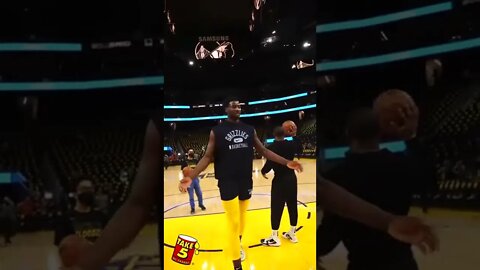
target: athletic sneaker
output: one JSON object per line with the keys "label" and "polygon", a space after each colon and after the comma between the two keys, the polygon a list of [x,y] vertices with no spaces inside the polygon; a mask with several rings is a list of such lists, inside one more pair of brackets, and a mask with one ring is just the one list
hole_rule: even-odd
{"label": "athletic sneaker", "polygon": [[194,214],[195,212],[195,208],[191,208],[191,212],[189,213]]}
{"label": "athletic sneaker", "polygon": [[241,261],[244,261],[246,258],[246,254],[242,246],[240,248],[240,257]]}
{"label": "athletic sneaker", "polygon": [[282,244],[281,243],[279,239],[278,236],[275,236],[273,235],[268,238],[264,239],[261,239],[261,243],[266,246],[278,247]]}
{"label": "athletic sneaker", "polygon": [[204,210],[205,212],[206,208],[204,205],[199,205],[199,206],[203,212]]}
{"label": "athletic sneaker", "polygon": [[294,243],[297,243],[298,241],[297,237],[296,239],[296,234],[294,233],[288,232],[284,232],[283,231],[282,236],[285,238],[289,240]]}

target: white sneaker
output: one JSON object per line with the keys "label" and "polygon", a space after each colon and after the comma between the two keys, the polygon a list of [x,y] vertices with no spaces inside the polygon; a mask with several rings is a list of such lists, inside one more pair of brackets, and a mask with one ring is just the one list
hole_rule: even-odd
{"label": "white sneaker", "polygon": [[282,235],[284,238],[289,240],[294,243],[298,243],[298,240],[295,233],[287,232],[283,232]]}
{"label": "white sneaker", "polygon": [[246,254],[242,246],[240,248],[240,258],[242,262],[245,261],[246,257]]}
{"label": "white sneaker", "polygon": [[261,239],[261,243],[266,246],[278,247],[282,244],[281,243],[278,237],[278,236],[271,235],[270,237],[265,239]]}

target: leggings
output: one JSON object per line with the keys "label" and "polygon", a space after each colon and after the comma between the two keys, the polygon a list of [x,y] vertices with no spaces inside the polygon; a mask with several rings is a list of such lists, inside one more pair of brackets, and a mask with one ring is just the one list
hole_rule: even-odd
{"label": "leggings", "polygon": [[296,226],[298,220],[297,197],[297,179],[295,174],[287,174],[289,175],[279,176],[280,177],[275,176],[272,183],[271,194],[271,222],[272,230],[278,230],[280,225],[281,220],[285,204],[287,204],[290,220],[290,226]]}
{"label": "leggings", "polygon": [[243,234],[245,227],[246,221],[246,217],[247,209],[249,204],[249,200],[239,200],[237,196],[236,198],[226,201],[222,200],[223,205],[226,213],[228,228],[228,234],[227,238],[228,244],[228,250],[227,250],[230,254],[232,261],[240,259],[240,238]]}

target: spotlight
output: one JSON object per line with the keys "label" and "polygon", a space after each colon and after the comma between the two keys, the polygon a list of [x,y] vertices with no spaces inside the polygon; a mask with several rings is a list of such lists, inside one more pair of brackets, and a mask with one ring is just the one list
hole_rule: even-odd
{"label": "spotlight", "polygon": [[190,66],[193,66],[194,64],[194,62],[190,60],[189,63]]}
{"label": "spotlight", "polygon": [[307,41],[303,43],[303,47],[306,48],[310,47],[312,45]]}

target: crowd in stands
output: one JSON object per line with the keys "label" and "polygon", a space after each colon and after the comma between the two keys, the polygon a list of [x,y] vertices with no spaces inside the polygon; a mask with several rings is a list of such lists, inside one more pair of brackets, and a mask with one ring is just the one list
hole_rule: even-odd
{"label": "crowd in stands", "polygon": [[189,149],[193,149],[195,153],[197,153],[201,156],[202,156],[206,149],[206,147],[208,143],[209,138],[209,134],[208,130],[204,130],[203,133],[201,130],[194,133],[183,132],[178,134],[179,136],[179,141],[183,149],[186,153]]}
{"label": "crowd in stands", "polygon": [[303,148],[303,155],[307,157],[316,157],[317,147],[317,132],[316,119],[308,119],[301,127],[301,129],[298,134],[298,137],[302,144]]}
{"label": "crowd in stands", "polygon": [[14,194],[9,194],[13,189],[12,185],[8,183],[3,183],[1,196],[10,196],[16,205],[16,225],[23,230],[31,230],[37,228],[44,228],[43,224],[52,214],[53,205],[45,197],[45,183],[42,179],[37,162],[34,157],[32,143],[24,134],[17,132],[13,133],[2,133],[0,136],[0,172],[11,173],[16,173],[22,176],[26,181],[20,184],[14,188],[23,188],[18,192],[22,191],[29,192],[29,196],[20,201],[21,198],[17,198]]}
{"label": "crowd in stands", "polygon": [[[63,198],[73,206],[75,184],[79,179],[84,178],[92,180],[96,186],[98,209],[111,214],[123,203],[128,196],[132,181],[135,176],[143,143],[144,129],[140,127],[131,129],[115,128],[96,128],[83,128],[68,130],[56,130],[50,135],[46,144],[50,161],[63,190]],[[42,173],[38,170],[39,166],[33,156],[32,147],[28,140],[20,134],[14,134],[10,136],[3,134],[0,140],[0,172],[19,172],[25,177],[26,181],[27,196],[16,202],[19,230],[35,230],[49,228],[53,225],[48,222],[61,210],[55,203],[54,196],[45,190],[45,182],[41,180]]]}
{"label": "crowd in stands", "polygon": [[435,202],[441,205],[468,207],[474,207],[480,205],[480,136],[480,91],[478,91],[479,82],[472,80],[467,83],[460,84],[454,81],[437,88],[435,93],[431,93],[431,100],[424,111],[426,115],[422,129],[422,133],[425,138],[436,165],[436,170],[438,185],[438,190],[434,195]]}
{"label": "crowd in stands", "polygon": [[7,133],[0,134],[0,172],[4,171],[13,172],[21,172],[24,177],[28,179],[32,189],[35,188],[39,189],[43,191],[44,182],[40,179],[38,165],[35,161],[33,153],[32,143],[24,134],[16,132],[18,133],[5,134]]}
{"label": "crowd in stands", "polygon": [[475,207],[480,205],[480,141],[469,136],[465,137],[462,136],[448,140],[439,140],[432,145],[433,152],[436,163],[436,172],[438,183],[438,189],[434,196],[435,203],[442,205],[466,207]]}
{"label": "crowd in stands", "polygon": [[[129,178],[135,175],[138,164],[143,142],[143,134],[141,129],[136,130],[108,129],[99,129],[68,132],[57,136],[52,141],[52,149],[54,162],[61,179],[67,179],[69,184],[74,183],[74,179],[84,176],[91,177],[99,190],[111,190],[111,185],[115,184],[122,174],[127,174]],[[74,187],[70,186],[70,190]]]}

